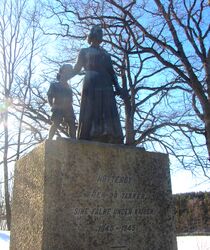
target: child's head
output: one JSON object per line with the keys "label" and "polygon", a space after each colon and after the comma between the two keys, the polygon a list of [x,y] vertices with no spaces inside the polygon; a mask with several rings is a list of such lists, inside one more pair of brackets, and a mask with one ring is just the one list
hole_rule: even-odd
{"label": "child's head", "polygon": [[61,66],[57,75],[57,80],[61,80],[66,81],[70,79],[72,72],[73,68],[71,64],[65,64]]}

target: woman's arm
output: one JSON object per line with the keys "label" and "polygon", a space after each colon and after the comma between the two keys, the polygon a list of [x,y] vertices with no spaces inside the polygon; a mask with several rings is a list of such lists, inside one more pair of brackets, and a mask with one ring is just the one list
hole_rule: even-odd
{"label": "woman's arm", "polygon": [[109,63],[108,68],[109,73],[111,76],[112,82],[115,89],[116,95],[121,95],[121,90],[122,90],[120,86],[119,85],[117,77],[115,72],[113,66],[111,59],[111,57],[112,56],[108,55],[108,65]]}
{"label": "woman's arm", "polygon": [[84,49],[81,49],[77,58],[76,64],[75,64],[73,68],[71,77],[69,78],[71,78],[78,74],[78,72],[79,74],[81,70],[84,65]]}

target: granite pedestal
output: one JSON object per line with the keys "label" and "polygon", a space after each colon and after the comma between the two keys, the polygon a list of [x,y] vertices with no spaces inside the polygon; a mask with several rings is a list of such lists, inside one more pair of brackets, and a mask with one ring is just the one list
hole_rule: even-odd
{"label": "granite pedestal", "polygon": [[61,140],[52,141],[48,140],[43,143],[17,162],[15,173],[14,191],[12,210],[11,250],[137,250],[177,250],[175,230],[169,167],[167,155],[149,152],[133,147],[81,141]]}

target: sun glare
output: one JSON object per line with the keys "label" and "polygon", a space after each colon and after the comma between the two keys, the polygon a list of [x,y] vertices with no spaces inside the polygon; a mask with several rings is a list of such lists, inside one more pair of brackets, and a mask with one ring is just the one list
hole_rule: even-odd
{"label": "sun glare", "polygon": [[[12,100],[11,98],[7,98],[7,99],[1,102],[0,105],[0,124],[1,122],[5,122],[4,119],[4,114],[8,111],[10,113],[16,114],[15,113],[14,106],[17,102],[18,104],[18,100]],[[7,127],[14,128],[16,127],[16,121],[15,117],[11,116],[8,116],[8,118],[6,124],[5,124]]]}

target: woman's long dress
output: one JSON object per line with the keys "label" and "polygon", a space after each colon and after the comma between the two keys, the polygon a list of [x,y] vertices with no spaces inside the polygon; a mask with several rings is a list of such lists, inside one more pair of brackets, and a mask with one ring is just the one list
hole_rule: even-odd
{"label": "woman's long dress", "polygon": [[77,62],[74,68],[79,70],[83,67],[85,70],[85,75],[83,83],[80,112],[78,131],[77,135],[78,139],[90,140],[104,142],[120,144],[123,143],[123,135],[118,112],[117,109],[113,87],[116,82],[116,77],[113,68],[110,56],[105,50],[99,47],[89,47],[80,51]]}

